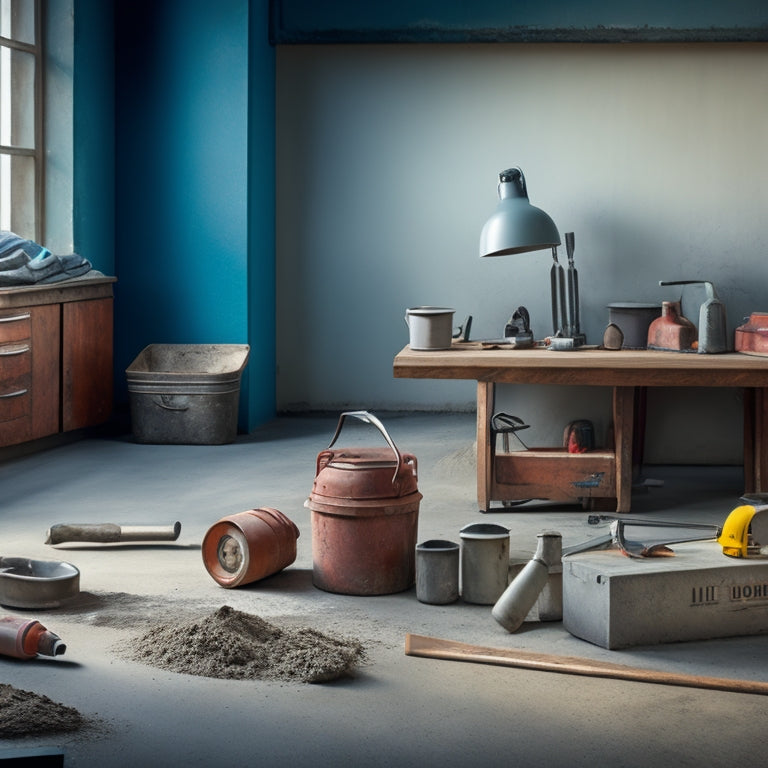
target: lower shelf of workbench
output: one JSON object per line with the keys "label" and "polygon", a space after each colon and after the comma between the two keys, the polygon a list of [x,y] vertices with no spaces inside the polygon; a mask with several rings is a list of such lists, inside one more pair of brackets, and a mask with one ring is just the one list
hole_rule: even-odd
{"label": "lower shelf of workbench", "polygon": [[583,453],[570,453],[560,448],[536,448],[527,450],[500,454],[493,456],[493,478],[491,492],[491,500],[510,501],[528,499],[547,499],[559,501],[576,502],[597,498],[616,498],[616,457],[614,451],[604,450],[594,450]]}

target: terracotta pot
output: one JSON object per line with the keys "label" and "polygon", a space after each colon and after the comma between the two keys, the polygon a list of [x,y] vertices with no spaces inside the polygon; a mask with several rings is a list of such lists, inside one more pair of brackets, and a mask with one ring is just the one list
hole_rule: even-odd
{"label": "terracotta pot", "polygon": [[297,554],[296,541],[300,534],[295,524],[281,512],[273,508],[263,507],[222,518],[210,528],[203,539],[202,554],[205,566],[210,574],[220,585],[229,588],[253,582],[275,574],[295,561]]}
{"label": "terracotta pot", "polygon": [[663,301],[662,306],[662,315],[652,322],[649,327],[647,341],[649,348],[654,349],[681,351],[689,350],[693,348],[698,336],[695,325],[681,314],[681,305],[679,301]]}

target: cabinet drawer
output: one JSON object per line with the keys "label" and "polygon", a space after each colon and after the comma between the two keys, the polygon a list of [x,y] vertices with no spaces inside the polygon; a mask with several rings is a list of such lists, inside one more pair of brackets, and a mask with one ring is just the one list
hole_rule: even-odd
{"label": "cabinet drawer", "polygon": [[28,415],[31,409],[31,355],[29,346],[25,344],[8,344],[0,346],[0,368],[2,375],[0,382],[0,422],[10,421]]}
{"label": "cabinet drawer", "polygon": [[0,313],[0,344],[19,341],[31,338],[31,315],[29,310],[2,310]]}

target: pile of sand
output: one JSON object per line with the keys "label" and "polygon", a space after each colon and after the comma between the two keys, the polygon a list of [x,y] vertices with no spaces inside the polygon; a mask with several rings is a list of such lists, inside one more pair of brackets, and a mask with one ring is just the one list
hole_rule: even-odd
{"label": "pile of sand", "polygon": [[86,724],[85,718],[75,709],[56,702],[45,696],[17,688],[7,684],[0,684],[0,737],[4,738],[73,731]]}
{"label": "pile of sand", "polygon": [[309,628],[282,629],[254,615],[238,611],[227,605],[202,618],[169,622],[153,628],[128,645],[127,656],[131,659],[164,669],[200,676],[230,679],[286,680],[304,682],[323,682],[350,675],[357,666],[365,661],[365,651],[359,641],[331,637]]}

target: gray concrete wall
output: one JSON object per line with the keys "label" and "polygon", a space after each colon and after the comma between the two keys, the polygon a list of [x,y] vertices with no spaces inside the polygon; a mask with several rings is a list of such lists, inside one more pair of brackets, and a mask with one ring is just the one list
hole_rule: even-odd
{"label": "gray concrete wall", "polygon": [[[547,252],[479,260],[478,233],[496,203],[497,172],[518,164],[526,175],[531,202],[550,213],[562,234],[574,230],[582,294],[582,317],[589,343],[599,343],[608,319],[606,305],[613,301],[657,301],[675,297],[675,288],[659,288],[658,280],[711,279],[727,307],[730,332],[749,312],[768,310],[766,244],[768,102],[761,97],[768,72],[768,45],[699,43],[606,45],[569,44],[280,46],[277,51],[277,403],[279,411],[356,407],[399,409],[473,409],[474,383],[394,380],[391,358],[408,341],[403,312],[408,305],[433,304],[455,307],[457,320],[474,315],[473,337],[495,337],[518,304],[528,307],[535,335],[550,333],[549,280],[550,256]],[[741,403],[738,389],[704,393],[654,392],[647,453],[648,460],[719,463],[741,461]],[[608,426],[608,392],[502,388],[499,404],[535,426],[526,434],[534,444],[558,444],[565,421],[593,417],[599,433]]]}

